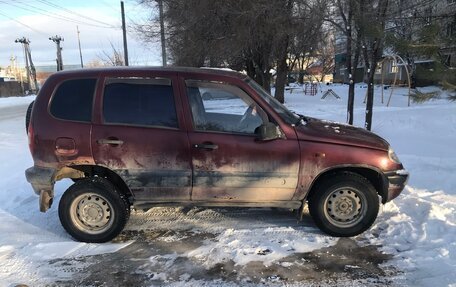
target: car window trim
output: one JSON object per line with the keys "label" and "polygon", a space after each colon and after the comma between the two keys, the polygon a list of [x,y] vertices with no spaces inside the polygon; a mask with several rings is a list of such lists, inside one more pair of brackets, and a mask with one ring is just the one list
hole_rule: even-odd
{"label": "car window trim", "polygon": [[171,86],[172,88],[172,80],[168,78],[160,77],[106,77],[104,82],[105,86],[111,84],[117,83],[138,84],[147,84],[145,83],[151,84],[167,86]]}
{"label": "car window trim", "polygon": [[174,127],[151,125],[142,125],[136,124],[120,123],[106,122],[102,122],[101,125],[108,126],[118,126],[131,127],[150,128],[158,129],[177,130],[182,130],[178,127]]}
{"label": "car window trim", "polygon": [[195,130],[192,132],[197,133],[205,133],[224,134],[228,135],[243,136],[248,136],[257,138],[255,133],[251,133],[233,132],[220,131],[204,130]]}

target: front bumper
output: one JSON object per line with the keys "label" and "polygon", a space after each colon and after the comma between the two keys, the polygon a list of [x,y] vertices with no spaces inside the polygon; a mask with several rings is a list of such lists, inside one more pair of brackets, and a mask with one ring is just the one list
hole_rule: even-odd
{"label": "front bumper", "polygon": [[52,200],[54,195],[54,179],[55,169],[35,166],[34,166],[25,170],[25,175],[27,180],[32,186],[35,193],[40,196],[39,205],[41,213],[48,210],[52,204]]}
{"label": "front bumper", "polygon": [[388,193],[385,202],[387,202],[397,197],[402,191],[405,187],[408,181],[409,177],[409,173],[405,170],[395,170],[397,171],[393,171],[384,173],[388,181]]}

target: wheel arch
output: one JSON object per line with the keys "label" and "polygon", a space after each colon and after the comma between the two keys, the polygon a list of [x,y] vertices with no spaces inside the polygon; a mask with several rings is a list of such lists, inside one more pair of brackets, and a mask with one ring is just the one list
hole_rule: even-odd
{"label": "wheel arch", "polygon": [[120,175],[110,169],[109,168],[97,165],[74,165],[61,168],[54,176],[56,182],[57,181],[66,178],[76,179],[88,177],[94,177],[96,176],[105,178],[115,186],[117,187],[122,194],[126,195],[129,201],[131,202],[131,198],[133,194],[130,189]]}
{"label": "wheel arch", "polygon": [[310,186],[309,191],[306,196],[306,200],[313,195],[318,189],[318,185],[322,182],[328,177],[332,176],[337,173],[355,173],[365,178],[373,185],[377,192],[382,198],[382,204],[386,203],[388,195],[388,180],[380,170],[376,168],[371,166],[361,165],[343,165],[341,166],[332,167],[323,171],[318,175],[314,179]]}

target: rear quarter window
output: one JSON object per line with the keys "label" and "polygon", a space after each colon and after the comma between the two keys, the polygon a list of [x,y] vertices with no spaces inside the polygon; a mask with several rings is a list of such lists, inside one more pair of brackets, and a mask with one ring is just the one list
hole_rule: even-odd
{"label": "rear quarter window", "polygon": [[61,83],[57,88],[52,98],[50,108],[50,112],[54,117],[65,120],[85,122],[91,122],[93,100],[96,83],[96,79],[76,79],[72,80],[68,80]]}

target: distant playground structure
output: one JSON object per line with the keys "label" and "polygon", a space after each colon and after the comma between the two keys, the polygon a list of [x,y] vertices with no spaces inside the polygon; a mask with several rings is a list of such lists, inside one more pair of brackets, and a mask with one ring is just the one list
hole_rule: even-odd
{"label": "distant playground structure", "polygon": [[[400,56],[394,54],[392,55],[385,55],[377,65],[376,78],[375,82],[381,86],[381,103],[384,104],[385,100],[385,91],[389,91],[389,95],[387,101],[386,106],[389,107],[395,89],[399,87],[404,87],[408,88],[407,96],[408,98],[408,106],[410,106],[411,100],[412,81],[411,76],[411,69],[407,62]],[[341,99],[331,88],[324,91],[321,85],[321,82],[309,75],[309,81],[304,82],[301,86],[297,86],[285,87],[291,93],[296,89],[302,89],[305,95],[315,96],[319,92],[323,95],[321,99],[325,99],[328,95],[337,99]],[[367,88],[364,100],[365,104],[367,97]]]}
{"label": "distant playground structure", "polygon": [[[386,106],[389,107],[394,90],[397,87],[408,87],[408,106],[410,106],[411,96],[411,72],[408,65],[403,58],[398,55],[387,55],[379,62],[381,77],[381,103],[384,104],[384,92],[387,87],[390,92]],[[385,68],[389,63],[388,68],[390,68],[389,73],[394,75],[393,78],[388,85],[385,85]],[[403,77],[401,69],[404,69],[405,73],[405,81],[398,81],[399,76]],[[366,103],[367,93],[367,89],[366,94],[364,101]]]}

